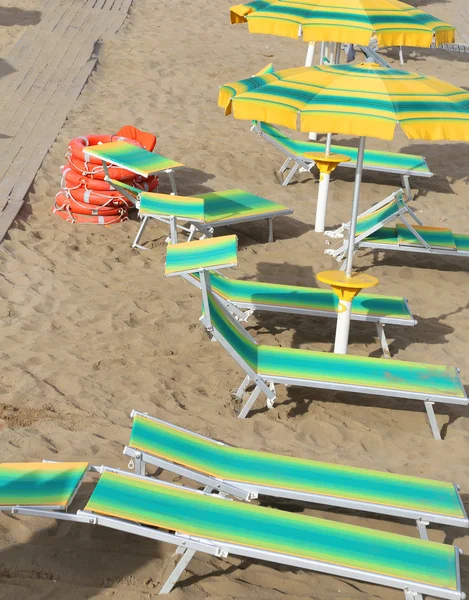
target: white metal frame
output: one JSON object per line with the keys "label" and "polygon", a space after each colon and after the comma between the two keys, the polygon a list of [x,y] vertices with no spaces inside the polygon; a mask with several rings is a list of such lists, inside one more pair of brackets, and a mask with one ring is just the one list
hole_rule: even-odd
{"label": "white metal frame", "polygon": [[[423,226],[423,223],[404,201],[402,190],[398,190],[360,215],[362,217],[377,210],[392,201],[396,199],[400,200],[401,206],[394,214],[388,217],[359,235],[355,237],[354,252],[362,248],[368,248],[393,251],[413,252],[451,256],[456,256],[469,257],[469,251],[431,246],[419,233],[415,228],[404,216],[409,215],[418,225]],[[394,244],[378,243],[371,241],[366,241],[368,237],[396,219],[400,221],[422,245],[420,246],[412,244]],[[330,249],[325,250],[325,254],[332,256],[339,262],[345,261],[347,256],[348,244],[346,243],[336,250]],[[343,237],[343,233],[348,229],[348,224],[344,224],[336,230],[325,232],[325,234],[332,238]],[[345,262],[342,263],[341,270],[345,268]]]}
{"label": "white metal frame", "polygon": [[[236,398],[241,399],[246,389],[251,382],[255,384],[255,388],[245,403],[237,418],[245,418],[251,409],[261,392],[265,393],[267,397],[267,407],[272,408],[276,397],[274,384],[282,384],[288,386],[308,387],[320,389],[326,389],[384,396],[389,397],[419,400],[424,402],[430,426],[435,439],[441,439],[433,408],[433,404],[437,402],[460,405],[469,405],[468,397],[460,398],[431,393],[426,394],[419,392],[392,390],[370,386],[364,387],[353,384],[347,384],[309,379],[308,380],[283,377],[270,373],[255,372],[230,345],[212,323],[211,334],[237,362],[245,372],[246,376],[236,393]],[[218,303],[226,317],[239,332],[257,345],[259,345],[222,304],[218,300],[212,293],[214,301]]]}
{"label": "white metal frame", "polygon": [[[428,539],[426,527],[431,523],[460,527],[469,527],[469,520],[459,494],[459,486],[453,484],[464,519],[426,511],[393,506],[382,503],[378,504],[361,500],[353,500],[340,497],[269,486],[258,483],[250,483],[213,476],[208,476],[187,464],[177,463],[148,452],[129,446],[125,446],[123,454],[132,458],[137,472],[144,476],[146,472],[145,467],[147,463],[157,467],[187,478],[206,486],[210,489],[225,493],[245,501],[250,501],[262,495],[291,499],[306,502],[374,513],[415,520],[419,534],[422,539]],[[217,440],[201,435],[138,411],[132,410],[130,418],[141,417],[173,429],[221,446],[230,446]]]}
{"label": "white metal frame", "polygon": [[[246,322],[255,311],[260,311],[293,314],[316,317],[337,318],[337,313],[332,311],[325,311],[314,309],[309,309],[290,307],[272,304],[239,301],[221,296],[218,292],[212,289],[212,292],[219,301],[222,304],[234,315],[236,319]],[[418,321],[412,317],[412,319],[403,319],[388,317],[376,316],[372,314],[361,315],[351,312],[351,319],[355,321],[374,323],[376,328],[377,336],[385,357],[391,357],[388,343],[385,332],[385,325],[394,325],[413,326],[417,325]],[[185,274],[184,279],[202,291],[203,287],[196,278]],[[411,313],[407,298],[402,298],[410,315]],[[215,269],[210,271],[219,274]]]}
{"label": "white metal frame", "polygon": [[[292,160],[294,164],[281,184],[286,187],[299,169],[308,172],[315,166],[315,161],[307,157],[298,155],[290,151],[286,148],[273,137],[263,131],[259,122],[254,122],[251,129],[278,149],[287,157],[279,170],[279,174],[283,174],[289,167]],[[409,177],[432,177],[433,173],[429,171],[424,173],[415,171],[404,171],[401,169],[397,169],[390,167],[378,167],[367,165],[365,161],[363,166],[363,170],[368,171],[372,171],[399,175],[408,200],[412,200],[413,195],[411,190]],[[340,163],[340,167],[356,169],[356,164],[352,159],[351,161]]]}
{"label": "white metal frame", "polygon": [[[454,548],[458,579],[458,590],[437,587],[396,577],[387,576],[322,561],[301,558],[290,554],[254,548],[250,546],[173,532],[155,527],[150,527],[122,519],[105,516],[90,511],[78,510],[76,514],[70,514],[19,506],[15,506],[10,510],[14,514],[48,518],[97,525],[158,541],[172,544],[177,547],[176,553],[182,555],[180,562],[172,572],[160,590],[159,594],[168,594],[172,589],[196,551],[200,551],[216,557],[226,557],[230,554],[266,561],[376,584],[403,590],[406,600],[423,600],[422,595],[428,595],[447,600],[465,600],[465,594],[460,590],[459,569],[459,548]],[[127,477],[142,478],[142,476],[102,466],[90,469],[100,473],[108,471],[125,474]],[[162,482],[153,479],[151,483],[181,489],[176,485]],[[184,489],[190,493],[204,495],[203,491]],[[221,502],[227,501],[221,494],[215,497]]]}

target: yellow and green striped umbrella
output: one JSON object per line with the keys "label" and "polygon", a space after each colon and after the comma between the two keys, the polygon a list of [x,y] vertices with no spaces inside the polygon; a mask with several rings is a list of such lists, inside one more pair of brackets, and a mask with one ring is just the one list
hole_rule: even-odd
{"label": "yellow and green striped umbrella", "polygon": [[234,6],[230,10],[232,23],[248,22],[249,32],[255,33],[271,34],[293,38],[301,37],[306,42],[335,42],[368,45],[373,36],[377,37],[379,46],[409,46],[430,47],[434,39],[436,44],[453,43],[455,28],[444,22],[409,5],[396,0],[254,0],[254,1]]}
{"label": "yellow and green striped umbrella", "polygon": [[[366,136],[389,140],[393,138],[397,122],[409,139],[469,141],[469,92],[434,78],[366,63],[358,65],[342,65],[302,67],[263,74],[222,86],[219,95],[219,105],[238,119],[261,121],[303,131],[330,132],[359,136],[359,142],[345,276],[351,276]],[[347,320],[338,321],[338,334],[347,342],[350,317],[348,312]]]}
{"label": "yellow and green striped umbrella", "polygon": [[334,132],[347,135],[368,136],[388,140],[393,139],[396,123],[400,125],[409,139],[469,141],[469,92],[435,78],[399,70],[385,68],[375,64],[366,63],[357,65],[327,65],[288,69],[249,78],[222,86],[219,93],[219,105],[225,109],[226,114],[233,112],[236,119],[255,120],[283,126],[305,132],[314,131],[322,133]]}

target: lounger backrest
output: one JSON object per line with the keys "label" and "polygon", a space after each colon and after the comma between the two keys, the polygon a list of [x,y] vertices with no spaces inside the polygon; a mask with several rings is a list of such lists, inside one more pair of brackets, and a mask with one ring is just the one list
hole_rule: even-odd
{"label": "lounger backrest", "polygon": [[168,245],[166,253],[165,276],[181,275],[185,273],[192,273],[202,269],[223,268],[237,265],[237,237],[233,235],[214,238],[212,238],[190,242]]}
{"label": "lounger backrest", "polygon": [[208,292],[208,298],[211,324],[215,331],[215,335],[220,336],[233,351],[237,359],[242,359],[250,367],[255,371],[257,370],[257,355],[258,345],[246,331],[218,301],[212,292]]}
{"label": "lounger backrest", "polygon": [[85,156],[92,156],[114,165],[131,170],[137,174],[146,177],[154,173],[177,167],[182,165],[177,162],[155,153],[150,152],[140,147],[121,141],[87,147],[84,152]]}
{"label": "lounger backrest", "polygon": [[23,506],[46,507],[50,509],[65,510],[71,502],[75,493],[88,469],[88,463],[82,462],[72,463],[40,462],[36,463],[0,463],[0,510],[4,510],[8,506],[14,506],[19,504]]}
{"label": "lounger backrest", "polygon": [[369,529],[250,504],[232,501],[175,485],[122,472],[105,471],[101,476],[85,508],[89,512],[177,532],[200,539],[214,540],[234,553],[244,555],[240,547],[277,554],[277,559],[270,554],[270,560],[282,562],[281,555],[293,556],[314,562],[310,568],[321,570],[317,562],[349,569],[350,577],[359,578],[366,574],[385,578],[385,585],[403,586],[403,581],[459,592],[457,549],[449,545]]}
{"label": "lounger backrest", "polygon": [[173,195],[163,194],[152,192],[140,192],[140,203],[139,211],[145,215],[166,216],[172,216],[198,222],[204,222],[204,207],[205,203],[202,198],[190,197],[184,197]]}
{"label": "lounger backrest", "polygon": [[350,506],[350,502],[361,503],[356,507],[380,513],[400,514],[398,510],[407,511],[409,518],[428,515],[429,521],[446,523],[450,520],[452,524],[468,527],[467,517],[455,486],[451,483],[345,466],[232,447],[142,414],[134,413],[134,417],[129,446],[134,449],[220,479],[234,483],[251,485],[256,489],[262,488],[265,494],[269,494],[269,488],[289,490],[313,495],[318,502],[322,497],[325,505],[334,498],[334,505]]}
{"label": "lounger backrest", "polygon": [[371,233],[377,230],[393,219],[398,217],[400,210],[402,207],[402,197],[394,195],[388,203],[372,212],[369,212],[357,218],[356,235],[360,236],[368,232]]}

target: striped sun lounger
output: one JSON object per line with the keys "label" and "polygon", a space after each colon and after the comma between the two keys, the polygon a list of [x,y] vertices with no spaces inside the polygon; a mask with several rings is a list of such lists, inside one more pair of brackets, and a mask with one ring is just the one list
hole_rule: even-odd
{"label": "striped sun lounger", "polygon": [[[273,219],[279,216],[291,214],[293,210],[277,203],[239,189],[228,190],[197,195],[193,197],[187,197],[146,192],[133,188],[137,193],[132,200],[138,207],[142,222],[132,246],[142,249],[146,248],[140,244],[141,237],[150,218],[169,224],[170,228],[170,238],[172,243],[177,243],[178,239],[177,232],[178,227],[189,234],[189,242],[193,239],[195,233],[199,232],[204,237],[212,237],[215,228],[229,226],[259,220],[267,220],[269,229],[268,238],[269,243],[273,241]],[[123,191],[132,192],[129,186],[113,180],[109,180],[112,186]],[[191,223],[189,228],[182,226],[177,220]]]}
{"label": "striped sun lounger", "polygon": [[[252,130],[256,132],[259,136],[272,144],[286,155],[287,157],[279,172],[284,173],[293,161],[292,167],[283,181],[284,186],[288,185],[300,167],[308,172],[316,164],[310,155],[325,151],[325,144],[317,142],[307,142],[291,139],[274,126],[263,122],[253,122]],[[409,180],[409,176],[429,177],[433,175],[423,157],[414,155],[371,150],[365,150],[363,169],[367,170],[400,175],[402,184],[406,191],[407,199],[411,201],[412,195]],[[331,152],[340,154],[350,157],[350,162],[340,163],[339,167],[355,168],[359,149],[338,145],[331,145]]]}
{"label": "striped sun lounger", "polygon": [[241,401],[247,388],[251,382],[255,384],[254,390],[245,403],[239,414],[239,418],[245,418],[262,391],[267,397],[267,406],[271,408],[276,398],[275,384],[280,384],[363,393],[398,398],[406,398],[424,401],[432,432],[436,439],[441,439],[433,408],[435,402],[464,405],[469,403],[457,368],[385,359],[380,359],[259,345],[216,297],[210,288],[207,273],[200,269],[201,259],[196,253],[206,253],[208,263],[218,260],[221,266],[231,266],[236,263],[236,245],[228,238],[221,238],[222,242],[208,247],[200,242],[168,246],[166,260],[166,276],[183,275],[197,271],[201,273],[203,308],[202,323],[247,374],[236,394],[236,398]]}
{"label": "striped sun lounger", "polygon": [[[318,317],[337,318],[339,299],[333,291],[325,289],[230,279],[215,271],[210,271],[208,275],[210,287],[217,299],[237,317],[246,322],[254,311],[278,312]],[[407,300],[402,297],[362,293],[353,299],[351,320],[375,323],[379,340],[385,356],[389,357],[390,353],[384,329],[386,325],[394,325],[413,326],[417,324],[410,311]],[[200,277],[197,272],[185,276],[186,280],[201,288]]]}
{"label": "striped sun lounger", "polygon": [[[449,228],[426,227],[404,201],[403,190],[399,190],[360,215],[357,220],[355,244],[355,249],[364,248],[422,253],[440,255],[469,257],[469,234],[455,234]],[[336,250],[329,249],[324,252],[334,257],[339,261],[345,261],[349,244],[346,243]],[[330,237],[335,238],[344,237],[344,233],[350,228],[348,222],[336,230],[324,233]],[[395,220],[401,221],[393,227],[385,226]],[[412,224],[408,217],[418,224]]]}
{"label": "striped sun lounger", "polygon": [[[0,480],[9,504],[0,508],[16,515],[26,515],[102,526],[176,546],[181,559],[160,590],[160,594],[170,592],[197,550],[219,558],[231,554],[367,582],[403,590],[407,600],[422,600],[424,595],[450,600],[463,600],[465,594],[461,591],[458,547],[345,524],[236,501],[230,501],[220,495],[213,495],[106,467],[89,467],[99,474],[99,478],[83,510],[62,512],[22,504],[24,493],[20,480],[14,476],[10,480],[0,464]],[[44,481],[39,463],[29,465],[18,463],[17,468],[32,484],[39,507],[43,507],[50,494],[50,480]],[[59,468],[65,473],[69,464],[63,463]],[[70,505],[72,493],[65,501]],[[82,479],[76,477],[76,486]]]}
{"label": "striped sun lounger", "polygon": [[363,469],[236,448],[197,434],[136,411],[132,411],[133,424],[129,444],[124,450],[124,454],[133,458],[136,472],[145,476],[147,463],[190,479],[219,492],[224,493],[249,501],[255,499],[260,495],[285,498],[415,520],[422,539],[428,539],[426,527],[430,522],[468,528],[469,522],[456,485],[450,483]]}
{"label": "striped sun lounger", "polygon": [[174,176],[174,170],[183,167],[183,164],[156,153],[122,141],[114,142],[87,147],[84,153],[87,161],[87,156],[91,156],[100,159],[102,162],[105,173],[108,174],[107,167],[114,166],[124,168],[146,178],[153,174],[167,173],[170,181],[172,192],[176,195],[177,191]]}

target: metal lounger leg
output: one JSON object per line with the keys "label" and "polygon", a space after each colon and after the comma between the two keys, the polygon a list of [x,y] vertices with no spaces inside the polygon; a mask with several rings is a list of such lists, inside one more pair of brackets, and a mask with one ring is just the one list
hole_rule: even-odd
{"label": "metal lounger leg", "polygon": [[429,522],[425,521],[420,518],[416,521],[418,531],[421,538],[421,539],[429,541],[428,540],[428,534],[427,529],[426,529],[429,524]]}
{"label": "metal lounger leg", "polygon": [[190,231],[187,242],[193,241],[192,240],[194,237],[197,230],[195,226],[192,223],[190,227]]}
{"label": "metal lounger leg", "polygon": [[279,174],[285,173],[284,172],[288,167],[292,159],[291,157],[287,157],[287,158],[283,164],[279,171]]}
{"label": "metal lounger leg", "polygon": [[425,401],[425,406],[429,422],[433,435],[436,440],[441,440],[441,435],[437,423],[433,407],[434,402],[429,401]]}
{"label": "metal lounger leg", "polygon": [[136,455],[134,462],[134,469],[136,474],[144,476],[146,475],[146,464],[142,459],[141,454],[137,456]]}
{"label": "metal lounger leg", "polygon": [[169,169],[166,171],[169,177],[171,188],[172,192],[170,193],[173,195],[177,195],[177,190],[174,176],[174,172],[173,169]]}
{"label": "metal lounger leg", "polygon": [[242,397],[248,386],[251,381],[251,379],[247,374],[240,386],[236,392],[235,396],[238,400],[242,399]]}
{"label": "metal lounger leg", "polygon": [[383,351],[383,355],[387,358],[391,358],[391,356],[390,352],[385,333],[385,325],[384,325],[380,323],[376,323],[376,327],[379,340]]}
{"label": "metal lounger leg", "polygon": [[178,563],[160,590],[159,595],[167,594],[171,591],[181,575],[194,555],[196,551],[192,549],[186,549],[182,555]]}
{"label": "metal lounger leg", "polygon": [[139,242],[143,233],[143,231],[146,225],[149,218],[149,216],[145,216],[143,219],[132,246],[143,250],[146,250],[147,248],[143,246],[139,245]]}
{"label": "metal lounger leg", "polygon": [[413,197],[412,191],[410,186],[409,175],[406,174],[401,176],[401,180],[405,190],[406,196],[408,201],[411,201]]}
{"label": "metal lounger leg", "polygon": [[261,392],[260,386],[256,386],[256,387],[248,399],[240,412],[238,416],[238,418],[245,418],[251,409]]}
{"label": "metal lounger leg", "polygon": [[172,244],[177,244],[178,242],[177,225],[177,221],[175,217],[171,215],[170,220],[170,239]]}
{"label": "metal lounger leg", "polygon": [[267,218],[268,224],[268,243],[272,243],[274,241],[273,230],[273,218],[269,218],[268,220]]}
{"label": "metal lounger leg", "polygon": [[292,167],[284,180],[282,184],[282,186],[288,186],[288,185],[300,166],[298,162],[295,162],[294,166]]}

